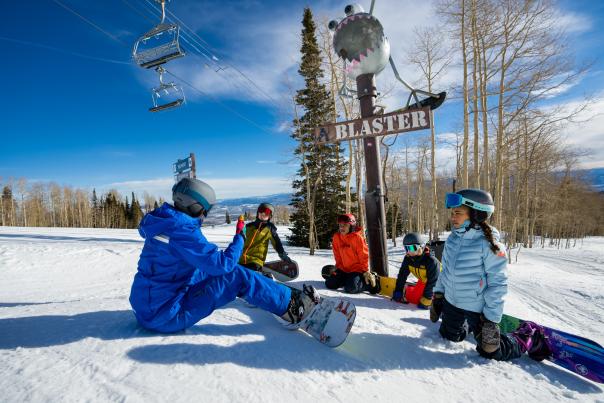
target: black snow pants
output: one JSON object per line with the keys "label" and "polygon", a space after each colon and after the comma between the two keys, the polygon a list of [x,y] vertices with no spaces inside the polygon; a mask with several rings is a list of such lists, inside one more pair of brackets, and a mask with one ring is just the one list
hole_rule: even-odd
{"label": "black snow pants", "polygon": [[335,290],[344,287],[344,292],[353,294],[360,293],[364,291],[368,291],[370,287],[365,282],[362,273],[356,272],[352,272],[348,273],[338,269],[336,269],[335,273],[324,281],[327,288]]}
{"label": "black snow pants", "polygon": [[481,356],[499,361],[508,361],[520,357],[522,353],[520,346],[513,336],[505,334],[501,334],[500,339],[500,345],[499,349],[492,353],[486,353],[481,347],[481,333],[482,323],[480,318],[481,314],[461,309],[454,306],[445,299],[441,317],[442,322],[439,331],[442,336],[447,339],[454,342],[460,342],[464,340],[468,333],[473,333],[475,339],[477,343],[476,349]]}

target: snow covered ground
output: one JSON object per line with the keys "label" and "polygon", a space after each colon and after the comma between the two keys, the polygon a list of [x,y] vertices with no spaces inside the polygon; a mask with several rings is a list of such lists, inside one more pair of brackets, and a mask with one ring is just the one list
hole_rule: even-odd
{"label": "snow covered ground", "polygon": [[[112,401],[289,402],[360,401],[409,402],[559,401],[604,402],[604,388],[553,365],[536,363],[525,357],[511,363],[492,362],[479,357],[470,342],[455,344],[441,339],[426,312],[370,295],[348,296],[358,307],[356,323],[346,343],[336,349],[327,348],[302,332],[291,332],[281,327],[272,315],[237,300],[182,334],[158,335],[138,328],[127,301],[142,242],[135,230],[65,229],[0,227],[0,401]],[[510,266],[510,289],[505,312],[604,342],[604,238],[592,238],[572,250],[543,249],[521,250],[518,263]],[[333,261],[329,250],[311,256],[301,248],[286,248],[301,267],[301,276],[294,284],[311,283],[326,295],[334,294],[324,289],[319,268]],[[203,229],[209,239],[223,247],[230,241],[234,225]],[[402,251],[391,248],[391,260],[401,262]],[[393,265],[391,275],[398,271]]]}

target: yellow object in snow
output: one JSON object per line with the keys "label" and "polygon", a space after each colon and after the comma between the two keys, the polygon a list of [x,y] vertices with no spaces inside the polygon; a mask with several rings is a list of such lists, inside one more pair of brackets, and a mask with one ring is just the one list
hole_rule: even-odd
{"label": "yellow object in snow", "polygon": [[395,290],[397,278],[389,277],[381,277],[380,275],[380,283],[381,287],[380,294],[385,296],[392,297],[394,290]]}

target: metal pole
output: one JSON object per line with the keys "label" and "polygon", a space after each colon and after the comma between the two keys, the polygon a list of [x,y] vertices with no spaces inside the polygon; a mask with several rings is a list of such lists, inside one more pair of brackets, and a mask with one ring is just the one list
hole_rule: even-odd
{"label": "metal pole", "polygon": [[[386,245],[386,221],[382,178],[379,142],[375,137],[367,137],[363,139],[366,171],[366,182],[365,205],[366,209],[368,242],[371,270],[382,276],[388,276],[388,265]],[[374,116],[375,100],[377,93],[374,74],[364,74],[357,77],[357,91],[360,102],[361,118]]]}
{"label": "metal pole", "polygon": [[190,153],[191,163],[192,178],[196,178],[196,164],[195,155],[194,153]]}

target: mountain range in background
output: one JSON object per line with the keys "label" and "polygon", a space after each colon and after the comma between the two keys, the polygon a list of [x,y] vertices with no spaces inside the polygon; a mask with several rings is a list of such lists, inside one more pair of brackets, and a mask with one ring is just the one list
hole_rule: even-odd
{"label": "mountain range in background", "polygon": [[[256,196],[218,200],[211,212],[209,216],[205,219],[204,224],[211,225],[223,224],[226,220],[226,212],[228,211],[232,221],[235,221],[239,215],[249,211],[254,215],[258,205],[263,202],[267,202],[277,206],[288,206],[291,201],[292,193],[280,193],[263,196]],[[590,183],[596,191],[604,192],[604,168],[589,169],[576,171],[576,175],[582,177]]]}

